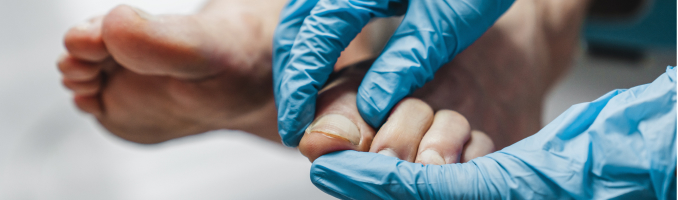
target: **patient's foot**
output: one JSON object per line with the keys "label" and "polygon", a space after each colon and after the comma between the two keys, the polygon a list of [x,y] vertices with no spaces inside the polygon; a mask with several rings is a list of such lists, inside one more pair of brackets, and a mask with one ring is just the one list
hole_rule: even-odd
{"label": "patient's foot", "polygon": [[118,6],[105,16],[96,18],[87,23],[71,29],[64,38],[68,53],[58,64],[64,76],[64,84],[75,93],[75,102],[80,109],[92,114],[111,132],[127,140],[143,143],[155,143],[179,137],[222,128],[236,129],[251,132],[272,140],[278,140],[272,89],[270,64],[271,58],[272,33],[277,21],[277,14],[285,1],[215,1],[196,15],[173,15],[153,16],[128,6]]}
{"label": "patient's foot", "polygon": [[[286,0],[212,0],[199,13],[192,15],[166,15],[154,16],[128,6],[118,6],[104,16],[95,18],[87,23],[74,27],[65,35],[65,42],[68,52],[58,63],[64,77],[64,85],[73,91],[75,103],[81,110],[93,114],[105,128],[121,138],[140,143],[156,143],[179,137],[220,129],[235,129],[245,131],[278,142],[275,107],[273,98],[271,68],[272,34],[278,22],[278,15]],[[348,48],[355,55],[341,57],[339,63],[353,62],[370,56],[368,45],[352,43]]]}

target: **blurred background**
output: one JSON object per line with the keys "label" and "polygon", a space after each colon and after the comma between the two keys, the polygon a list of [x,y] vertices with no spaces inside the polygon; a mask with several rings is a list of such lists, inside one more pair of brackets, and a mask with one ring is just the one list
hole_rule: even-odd
{"label": "blurred background", "polygon": [[[138,145],[121,140],[109,134],[97,124],[93,118],[77,111],[71,100],[71,95],[61,85],[55,62],[58,57],[65,50],[62,44],[63,34],[71,27],[93,16],[103,14],[118,4],[130,4],[154,14],[172,13],[187,14],[198,10],[205,1],[170,0],[0,0],[0,199],[100,200],[173,199],[333,199],[315,188],[309,180],[310,163],[294,149],[282,147],[247,134],[234,131],[217,131],[150,146]],[[614,8],[592,6],[592,15],[587,22],[581,52],[570,72],[548,95],[544,110],[543,121],[547,123],[573,104],[592,100],[613,89],[630,87],[650,82],[665,71],[666,65],[676,65],[676,0],[625,0]]]}

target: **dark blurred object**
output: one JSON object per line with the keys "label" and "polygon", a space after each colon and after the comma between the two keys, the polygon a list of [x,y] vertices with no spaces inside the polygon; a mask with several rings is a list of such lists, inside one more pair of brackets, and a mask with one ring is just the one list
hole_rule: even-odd
{"label": "dark blurred object", "polygon": [[594,0],[589,10],[587,19],[583,33],[587,43],[589,55],[600,57],[611,58],[631,62],[641,62],[648,51],[676,51],[676,0]]}
{"label": "dark blurred object", "polygon": [[647,0],[596,0],[591,3],[588,11],[589,17],[594,18],[606,18],[611,20],[620,19],[631,18],[638,15],[644,6],[645,6],[651,1]]}
{"label": "dark blurred object", "polygon": [[613,44],[604,44],[592,43],[590,42],[587,46],[587,52],[590,56],[607,59],[612,59],[632,63],[638,63],[642,62],[646,55],[642,50],[636,48],[632,48],[621,46],[617,46]]}

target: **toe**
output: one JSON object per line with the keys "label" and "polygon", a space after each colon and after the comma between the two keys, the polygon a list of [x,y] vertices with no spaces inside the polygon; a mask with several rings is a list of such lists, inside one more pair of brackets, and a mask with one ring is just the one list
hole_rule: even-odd
{"label": "toe", "polygon": [[97,78],[91,80],[85,81],[75,81],[67,79],[63,79],[62,82],[65,87],[74,92],[75,95],[89,96],[93,96],[97,94],[99,91],[101,87],[101,78],[97,77]]}
{"label": "toe", "polygon": [[311,162],[322,155],[336,151],[347,150],[368,151],[375,133],[375,132],[362,118],[357,110],[356,101],[356,93],[361,79],[365,72],[364,70],[352,70],[345,73],[339,78],[332,82],[319,93],[317,101],[316,118],[306,131],[298,147],[301,153],[307,157]]}
{"label": "toe", "polygon": [[76,58],[70,55],[66,55],[59,60],[58,64],[58,68],[62,74],[64,79],[68,79],[74,81],[89,81],[94,79],[98,76],[101,71],[101,66],[97,63],[93,63],[84,61]]}
{"label": "toe", "polygon": [[423,137],[419,146],[416,162],[424,164],[430,164],[441,165],[459,162],[464,145],[469,139],[471,132],[470,126],[465,117],[455,111],[447,110],[440,110],[435,115],[434,121],[430,128]]}
{"label": "toe", "polygon": [[96,117],[99,117],[103,115],[103,110],[101,106],[101,104],[98,97],[96,96],[87,96],[77,95],[74,97],[74,101],[76,105],[81,111],[92,114]]}
{"label": "toe", "polygon": [[419,144],[422,138],[431,125],[433,118],[433,111],[430,106],[421,100],[414,98],[405,98],[394,107],[392,113],[384,124],[377,133],[370,148],[370,152],[379,153],[399,158],[410,162],[414,162],[416,157]]}
{"label": "toe", "polygon": [[147,75],[167,75],[179,78],[198,78],[215,74],[216,68],[206,68],[202,66],[211,66],[205,57],[201,46],[205,45],[203,41],[202,28],[197,20],[190,16],[152,16],[130,6],[120,5],[107,14],[103,21],[102,30],[102,36],[106,46],[114,59],[123,66],[134,72]]}
{"label": "toe", "polygon": [[479,157],[484,156],[495,151],[494,144],[492,140],[488,135],[481,131],[474,130],[471,132],[471,136],[468,142],[466,143],[461,161],[463,162],[467,162],[475,158]]}
{"label": "toe", "polygon": [[105,59],[109,55],[103,41],[101,27],[103,17],[96,17],[88,21],[72,28],[67,32],[64,38],[64,44],[69,53],[76,58],[92,62],[97,62]]}

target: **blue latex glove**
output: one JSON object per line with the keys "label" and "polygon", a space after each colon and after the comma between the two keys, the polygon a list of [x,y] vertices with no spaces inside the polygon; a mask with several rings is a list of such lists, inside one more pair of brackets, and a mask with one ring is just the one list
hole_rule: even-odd
{"label": "blue latex glove", "polygon": [[278,110],[278,127],[283,143],[289,146],[297,146],[303,134],[304,129],[311,123],[315,113],[315,104],[318,90],[325,84],[340,54],[370,20],[375,17],[385,17],[405,14],[403,21],[365,77],[358,91],[357,104],[362,117],[373,127],[379,127],[392,107],[403,98],[432,79],[435,72],[478,38],[510,7],[514,0],[315,0],[291,0],[281,13],[281,21],[275,32],[274,39],[273,71],[275,99]]}
{"label": "blue latex glove", "polygon": [[638,86],[628,90],[613,91],[592,102],[579,104],[573,106],[536,134],[502,150],[463,164],[433,165],[425,166],[374,153],[347,151],[336,152],[319,157],[314,163],[311,170],[311,181],[320,189],[336,197],[344,199],[656,199],[676,199],[676,69],[671,67],[651,84]]}

